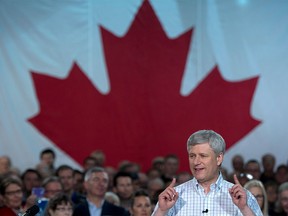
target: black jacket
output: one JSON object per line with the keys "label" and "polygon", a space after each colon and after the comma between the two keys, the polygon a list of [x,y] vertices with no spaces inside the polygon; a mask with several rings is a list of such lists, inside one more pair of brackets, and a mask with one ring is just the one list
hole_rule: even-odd
{"label": "black jacket", "polygon": [[[128,216],[130,215],[128,211],[122,207],[117,206],[106,201],[104,201],[102,208],[101,216]],[[90,216],[89,208],[88,206],[88,202],[85,200],[86,201],[76,206],[73,212],[73,216]]]}

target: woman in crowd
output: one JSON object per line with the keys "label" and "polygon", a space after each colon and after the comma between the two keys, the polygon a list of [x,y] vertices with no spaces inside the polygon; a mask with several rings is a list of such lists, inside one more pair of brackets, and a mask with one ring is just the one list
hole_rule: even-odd
{"label": "woman in crowd", "polygon": [[23,196],[22,181],[17,177],[8,177],[4,179],[3,179],[0,184],[0,194],[3,205],[0,209],[0,215],[11,216],[19,215],[23,214],[26,210],[35,204],[32,200],[35,200],[35,197],[31,197],[34,195],[32,195],[28,198],[25,206],[23,208],[22,204]]}
{"label": "woman in crowd", "polygon": [[69,197],[65,194],[63,193],[59,193],[49,200],[49,201],[46,208],[44,216],[72,216],[73,212],[73,209],[72,202]]}
{"label": "woman in crowd", "polygon": [[287,182],[280,184],[278,191],[278,201],[276,202],[276,206],[275,211],[277,214],[277,216],[288,216],[288,182]]}
{"label": "woman in crowd", "polygon": [[143,190],[139,190],[135,192],[133,197],[130,210],[131,216],[150,216],[152,212],[152,206],[151,201],[147,192]]}
{"label": "woman in crowd", "polygon": [[267,195],[264,186],[261,181],[257,180],[250,180],[243,186],[252,193],[256,199],[262,211],[263,215],[264,216],[268,216],[268,204]]}

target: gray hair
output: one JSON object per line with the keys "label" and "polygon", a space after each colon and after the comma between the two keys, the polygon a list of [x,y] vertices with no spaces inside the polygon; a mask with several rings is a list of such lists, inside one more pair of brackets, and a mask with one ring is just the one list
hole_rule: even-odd
{"label": "gray hair", "polygon": [[288,182],[285,182],[281,184],[278,189],[278,198],[275,204],[275,209],[278,214],[280,212],[283,211],[283,208],[281,204],[281,193],[288,190]]}
{"label": "gray hair", "polygon": [[108,173],[103,169],[105,168],[99,167],[95,166],[97,167],[93,167],[88,170],[85,174],[84,179],[84,181],[88,181],[93,173],[103,172]]}
{"label": "gray hair", "polygon": [[191,135],[188,139],[187,142],[187,150],[189,153],[190,148],[193,146],[200,144],[208,143],[215,153],[216,155],[220,155],[218,154],[222,153],[224,154],[226,146],[225,142],[221,135],[212,130],[199,130]]}
{"label": "gray hair", "polygon": [[284,191],[287,191],[288,189],[288,182],[285,182],[283,183],[279,186],[278,193],[279,194]]}

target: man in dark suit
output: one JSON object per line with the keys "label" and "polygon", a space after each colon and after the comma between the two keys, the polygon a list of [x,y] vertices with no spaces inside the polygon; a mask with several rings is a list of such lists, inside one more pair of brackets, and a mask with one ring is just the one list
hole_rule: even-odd
{"label": "man in dark suit", "polygon": [[129,212],[123,208],[110,203],[105,200],[105,194],[107,190],[109,181],[108,174],[103,168],[99,167],[95,167],[88,170],[85,175],[84,180],[84,187],[87,193],[86,200],[82,203],[76,206],[73,213],[73,216],[129,216]]}

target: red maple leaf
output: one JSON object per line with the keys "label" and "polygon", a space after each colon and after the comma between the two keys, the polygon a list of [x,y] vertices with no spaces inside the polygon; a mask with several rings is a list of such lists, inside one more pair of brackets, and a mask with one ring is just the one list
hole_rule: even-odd
{"label": "red maple leaf", "polygon": [[193,29],[174,39],[168,38],[148,1],[144,1],[129,30],[124,37],[118,37],[101,27],[104,49],[111,89],[107,95],[101,94],[93,85],[76,63],[73,66],[68,77],[64,79],[59,79],[33,72],[32,75],[40,105],[40,113],[29,120],[39,131],[81,164],[84,158],[97,148],[105,152],[107,159],[107,164],[115,166],[122,160],[130,160],[140,163],[144,170],[150,167],[152,157],[172,153],[177,154],[181,160],[181,170],[188,169],[186,146],[186,140],[191,133],[200,129],[213,129],[223,135],[227,142],[228,148],[237,142],[260,123],[252,118],[249,113],[251,100],[257,83],[257,78],[239,82],[227,82],[222,79],[216,66],[210,73],[188,97],[180,96],[180,87]]}

